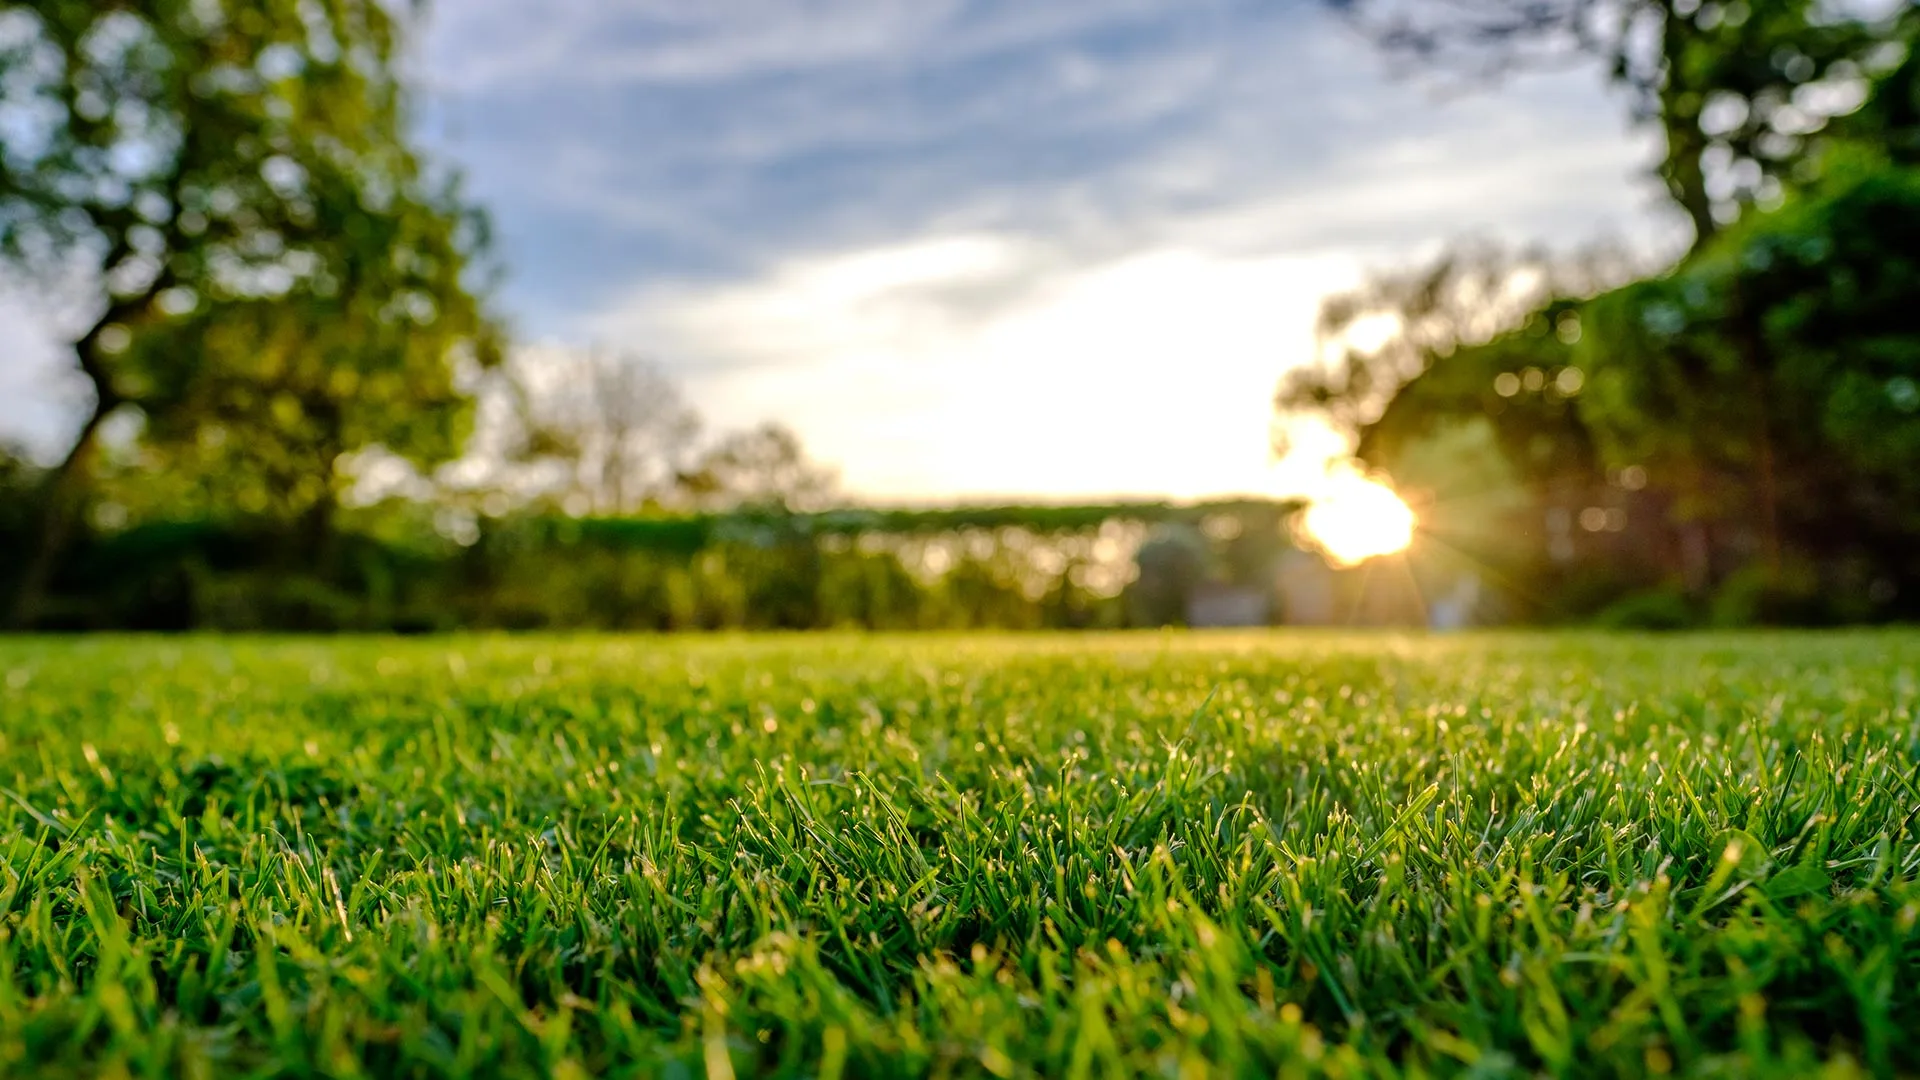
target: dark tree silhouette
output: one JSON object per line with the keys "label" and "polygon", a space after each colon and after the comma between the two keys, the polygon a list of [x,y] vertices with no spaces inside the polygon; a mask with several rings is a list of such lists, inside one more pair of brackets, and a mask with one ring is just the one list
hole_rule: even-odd
{"label": "dark tree silhouette", "polygon": [[1666,147],[1655,172],[1694,228],[1696,245],[1704,243],[1754,201],[1771,202],[1791,180],[1809,139],[1830,120],[1859,106],[1875,68],[1898,61],[1901,53],[1887,46],[1906,13],[1876,15],[1868,4],[1853,15],[1827,0],[1327,0],[1328,4],[1385,50],[1422,71],[1456,79],[1487,80],[1528,69],[1594,62],[1625,92],[1634,118],[1660,126]]}

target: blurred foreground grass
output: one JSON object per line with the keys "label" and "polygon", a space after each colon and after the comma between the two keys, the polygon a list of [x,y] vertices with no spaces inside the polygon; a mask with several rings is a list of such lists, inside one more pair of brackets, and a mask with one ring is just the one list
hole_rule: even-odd
{"label": "blurred foreground grass", "polygon": [[1375,1075],[1910,1074],[1920,1069],[1919,635],[1674,637],[1293,635],[235,640],[0,640],[0,1075],[1029,1075]]}

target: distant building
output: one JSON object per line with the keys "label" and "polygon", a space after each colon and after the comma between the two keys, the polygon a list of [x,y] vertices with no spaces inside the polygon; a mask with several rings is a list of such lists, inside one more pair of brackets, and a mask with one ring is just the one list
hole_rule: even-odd
{"label": "distant building", "polygon": [[1335,573],[1320,556],[1296,549],[1287,552],[1280,558],[1277,573],[1281,604],[1280,621],[1290,625],[1331,625],[1339,622]]}
{"label": "distant building", "polygon": [[1193,627],[1254,627],[1268,625],[1270,613],[1270,599],[1265,591],[1254,587],[1213,582],[1204,582],[1196,585],[1186,599],[1186,623]]}
{"label": "distant building", "polygon": [[1480,598],[1480,580],[1477,574],[1469,573],[1462,576],[1448,593],[1433,600],[1429,606],[1428,624],[1431,629],[1442,631],[1460,629],[1475,624],[1477,617]]}

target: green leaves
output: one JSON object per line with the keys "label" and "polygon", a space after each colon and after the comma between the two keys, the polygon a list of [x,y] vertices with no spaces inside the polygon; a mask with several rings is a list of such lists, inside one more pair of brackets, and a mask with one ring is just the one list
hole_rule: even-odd
{"label": "green leaves", "polygon": [[1823,868],[1815,864],[1803,863],[1770,876],[1763,885],[1763,890],[1770,899],[1777,902],[1811,896],[1823,896],[1828,894],[1832,886],[1832,879]]}
{"label": "green leaves", "polygon": [[[1920,374],[1920,356],[1906,311],[1920,274],[1911,253],[1920,237],[1910,226],[1920,211],[1920,183],[1910,171],[1882,170],[1830,177],[1821,190],[1734,229],[1669,276],[1632,286],[1590,304],[1591,332],[1581,346],[1581,361],[1593,371],[1591,391],[1579,399],[1579,412],[1609,466],[1643,465],[1651,475],[1670,477],[1685,502],[1680,512],[1713,520],[1748,518],[1769,484],[1789,547],[1815,557],[1845,545],[1872,550],[1881,535],[1904,531],[1919,519],[1920,417],[1906,407],[1905,382]],[[1899,563],[1888,549],[1883,566]]]}
{"label": "green leaves", "polygon": [[112,3],[56,1],[0,5],[0,81],[23,120],[0,128],[0,256],[50,283],[80,280],[100,293],[95,321],[74,346],[102,413],[126,405],[142,418],[140,457],[119,463],[118,503],[141,515],[163,506],[290,517],[332,501],[336,460],[372,443],[424,464],[446,459],[459,449],[468,405],[452,384],[456,360],[486,366],[497,352],[496,331],[477,298],[485,229],[454,183],[417,155],[398,71],[401,16],[374,0]]}

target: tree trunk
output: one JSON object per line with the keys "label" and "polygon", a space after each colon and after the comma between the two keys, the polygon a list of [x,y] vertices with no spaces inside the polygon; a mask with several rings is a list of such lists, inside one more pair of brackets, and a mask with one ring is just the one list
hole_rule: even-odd
{"label": "tree trunk", "polygon": [[1755,479],[1758,490],[1762,552],[1764,567],[1770,583],[1777,584],[1781,576],[1782,554],[1776,457],[1772,418],[1771,369],[1759,322],[1759,314],[1750,307],[1743,289],[1737,289],[1735,315],[1737,336],[1746,373],[1746,385],[1749,407],[1752,411]]}
{"label": "tree trunk", "polygon": [[99,430],[112,407],[102,408],[105,403],[97,400],[71,449],[46,479],[39,502],[39,519],[21,578],[16,587],[6,622],[8,629],[29,629],[37,616],[53,574],[72,537],[90,459],[98,441]]}
{"label": "tree trunk", "polygon": [[53,575],[72,538],[92,456],[104,421],[123,400],[112,386],[101,354],[100,339],[108,327],[117,324],[129,309],[126,303],[112,306],[74,345],[81,370],[93,385],[94,403],[71,448],[49,475],[41,490],[36,527],[29,530],[32,546],[26,551],[24,570],[16,586],[4,624],[7,629],[28,629],[37,616]]}
{"label": "tree trunk", "polygon": [[322,485],[319,497],[299,514],[297,548],[298,569],[323,579],[329,578],[337,552],[335,530],[338,502],[335,486],[336,463],[343,452],[342,417],[338,402],[323,398],[308,405],[310,415],[324,433],[314,454],[313,468]]}
{"label": "tree trunk", "polygon": [[1762,557],[1770,581],[1777,584],[1782,574],[1782,544],[1780,527],[1775,452],[1764,381],[1757,371],[1750,374],[1750,395],[1754,402],[1757,480],[1759,491],[1762,538]]}
{"label": "tree trunk", "polygon": [[1658,171],[1671,196],[1686,214],[1696,231],[1692,246],[1697,251],[1719,231],[1719,224],[1713,216],[1702,160],[1708,142],[1698,126],[1703,97],[1683,82],[1688,42],[1696,29],[1690,17],[1680,15],[1671,2],[1665,5],[1662,35],[1664,82],[1658,89],[1661,124],[1666,144],[1665,155]]}

